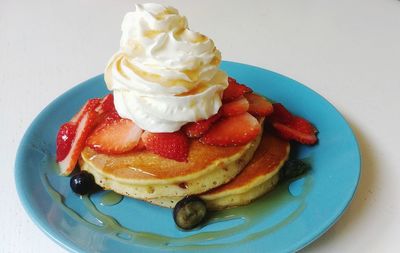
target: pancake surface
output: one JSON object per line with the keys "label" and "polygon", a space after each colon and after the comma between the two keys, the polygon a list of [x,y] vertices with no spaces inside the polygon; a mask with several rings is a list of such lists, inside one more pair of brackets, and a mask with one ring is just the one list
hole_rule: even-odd
{"label": "pancake surface", "polygon": [[248,203],[272,189],[279,182],[279,171],[286,161],[290,152],[290,143],[270,133],[266,132],[263,137],[259,146],[252,159],[242,172],[235,177],[232,181],[219,187],[213,189],[201,195],[210,209],[221,209],[233,206],[249,204]]}
{"label": "pancake surface", "polygon": [[[260,144],[252,159],[244,169],[234,178],[229,182],[216,188],[210,190],[200,195],[200,196],[206,203],[209,209],[217,210],[235,206],[248,204],[248,203],[272,189],[279,182],[279,171],[288,157],[290,150],[290,143],[266,131],[263,136]],[[155,204],[167,207],[173,207],[180,198],[178,197],[165,197],[161,198],[147,200]]]}
{"label": "pancake surface", "polygon": [[179,162],[169,159],[164,158],[151,152],[145,150],[121,155],[108,155],[98,153],[87,147],[82,151],[80,163],[81,169],[89,172],[94,175],[97,184],[106,189],[109,189],[121,194],[140,199],[145,199],[162,197],[183,196],[201,193],[228,182],[238,174],[246,165],[251,159],[261,140],[262,132],[256,139],[246,145],[233,147],[220,147],[202,144],[197,140],[190,140],[190,149],[188,158],[188,162]]}

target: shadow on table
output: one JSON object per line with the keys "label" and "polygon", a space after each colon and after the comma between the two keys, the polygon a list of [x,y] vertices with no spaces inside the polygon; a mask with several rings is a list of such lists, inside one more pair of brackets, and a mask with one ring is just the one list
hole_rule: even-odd
{"label": "shadow on table", "polygon": [[361,154],[361,176],[357,190],[352,202],[351,203],[348,208],[338,222],[332,227],[322,236],[314,242],[302,250],[300,252],[307,252],[311,251],[316,252],[320,252],[322,246],[335,243],[334,241],[340,241],[342,237],[354,236],[354,233],[351,232],[352,226],[360,222],[367,222],[362,220],[364,211],[368,208],[369,205],[373,205],[371,197],[373,193],[371,189],[375,189],[374,185],[377,180],[378,174],[378,170],[376,162],[376,155],[378,152],[374,149],[374,145],[368,139],[368,137],[363,134],[361,129],[351,122],[347,120],[353,131],[358,141]]}

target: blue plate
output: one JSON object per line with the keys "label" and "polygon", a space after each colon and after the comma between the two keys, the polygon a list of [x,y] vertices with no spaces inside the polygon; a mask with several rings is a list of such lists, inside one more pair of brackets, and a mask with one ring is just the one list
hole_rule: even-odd
{"label": "blue plate", "polygon": [[250,205],[222,212],[212,214],[211,222],[198,230],[187,232],[177,229],[172,218],[171,210],[128,198],[113,206],[101,206],[102,193],[82,198],[72,193],[69,187],[69,178],[58,176],[55,161],[55,139],[59,126],[70,119],[80,108],[88,98],[103,96],[107,91],[101,74],[73,88],[59,97],[44,109],[35,119],[25,134],[19,147],[15,165],[15,179],[21,201],[29,214],[36,223],[48,236],[67,249],[73,252],[158,252],[167,250],[171,251],[242,252],[288,252],[301,249],[321,235],[334,224],[344,211],[354,195],[360,175],[360,156],[357,142],[349,126],[337,110],[326,100],[310,89],[295,81],[273,72],[256,67],[232,62],[223,62],[222,67],[231,76],[253,88],[257,92],[275,101],[281,102],[294,113],[302,116],[314,123],[319,130],[319,144],[312,147],[294,145],[291,156],[307,159],[312,165],[312,170],[300,179],[283,183],[273,191]]}

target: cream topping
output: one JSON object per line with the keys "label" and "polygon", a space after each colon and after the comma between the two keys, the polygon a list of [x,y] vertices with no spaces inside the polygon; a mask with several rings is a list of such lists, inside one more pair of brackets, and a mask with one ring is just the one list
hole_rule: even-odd
{"label": "cream topping", "polygon": [[223,90],[227,87],[227,75],[219,69],[221,55],[211,39],[199,33],[190,30],[185,17],[180,15],[176,9],[158,4],[138,4],[135,11],[127,13],[122,23],[122,35],[120,43],[120,49],[110,60],[105,72],[105,79],[108,88],[113,91],[115,107],[121,117],[131,119],[143,129],[152,132],[171,132],[179,130],[186,123],[208,118],[218,112],[221,105],[221,98]]}

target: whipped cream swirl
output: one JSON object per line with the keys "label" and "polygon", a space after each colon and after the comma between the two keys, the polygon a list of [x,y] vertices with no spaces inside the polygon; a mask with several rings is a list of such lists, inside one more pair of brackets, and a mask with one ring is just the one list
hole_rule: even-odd
{"label": "whipped cream swirl", "polygon": [[113,91],[115,107],[120,116],[132,120],[142,129],[152,132],[173,132],[178,130],[186,123],[208,118],[218,112],[221,105],[221,98],[223,90],[227,87],[227,75],[219,69],[221,55],[211,39],[199,33],[190,30],[185,17],[180,15],[176,9],[158,4],[137,4],[136,11],[127,13],[122,23],[122,35],[120,43],[120,50],[111,58],[105,71],[105,80],[108,88]]}

